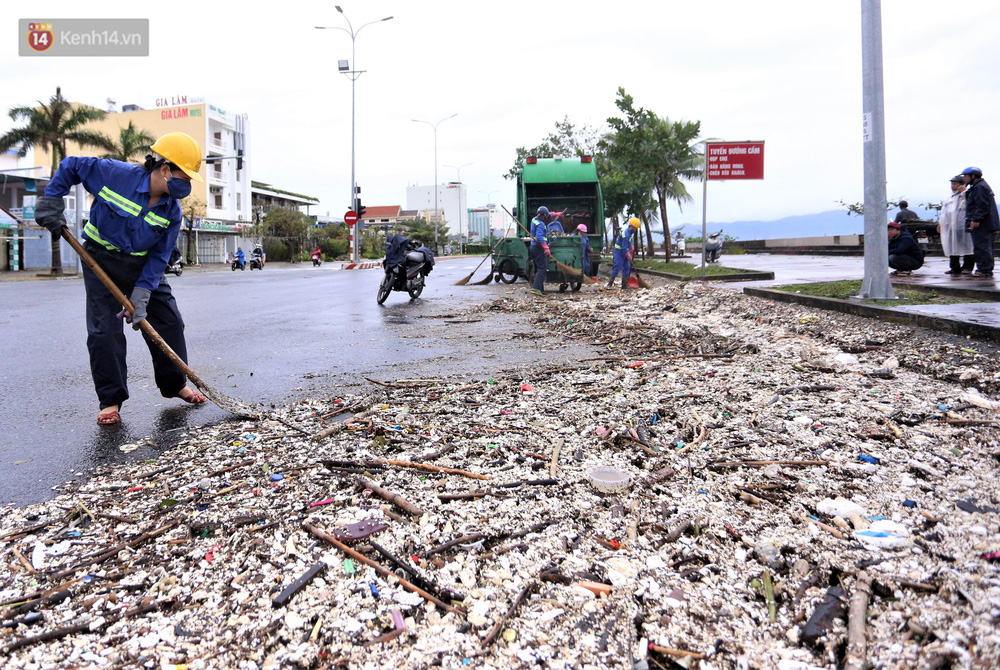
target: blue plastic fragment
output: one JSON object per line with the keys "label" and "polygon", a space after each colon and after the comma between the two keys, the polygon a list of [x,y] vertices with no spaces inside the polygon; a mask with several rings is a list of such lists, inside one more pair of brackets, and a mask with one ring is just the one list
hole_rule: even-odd
{"label": "blue plastic fragment", "polygon": [[939,410],[943,411],[947,411],[949,409],[947,405],[943,404],[942,404],[938,406]]}
{"label": "blue plastic fragment", "polygon": [[283,475],[279,474],[273,474],[270,479],[270,481],[275,482],[281,481],[284,479]]}
{"label": "blue plastic fragment", "polygon": [[902,505],[905,507],[912,508],[916,507],[916,501],[915,501],[911,499],[907,499],[902,502]]}
{"label": "blue plastic fragment", "polygon": [[654,414],[652,417],[651,424],[654,425],[658,423],[659,419],[659,418],[658,414]]}
{"label": "blue plastic fragment", "polygon": [[369,583],[369,585],[372,595],[377,598],[379,595],[379,593],[374,583]]}
{"label": "blue plastic fragment", "polygon": [[820,521],[821,520],[817,517],[812,515],[809,515],[809,518],[816,521]]}
{"label": "blue plastic fragment", "polygon": [[880,516],[872,516],[866,518],[870,521],[875,521],[886,520],[886,517]]}
{"label": "blue plastic fragment", "polygon": [[704,489],[698,489],[698,493],[701,494],[708,494],[708,491]]}
{"label": "blue plastic fragment", "polygon": [[884,538],[901,538],[905,536],[885,531],[861,530],[854,531],[854,535],[858,535],[867,537]]}
{"label": "blue plastic fragment", "polygon": [[873,464],[880,465],[879,459],[875,457],[862,454],[858,456],[860,461]]}

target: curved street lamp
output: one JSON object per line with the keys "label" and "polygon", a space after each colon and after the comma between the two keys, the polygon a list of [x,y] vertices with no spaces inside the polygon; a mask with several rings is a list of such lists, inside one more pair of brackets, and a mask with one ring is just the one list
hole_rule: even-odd
{"label": "curved street lamp", "polygon": [[435,233],[435,253],[439,253],[438,232],[438,220],[439,218],[438,205],[437,150],[437,128],[441,123],[458,115],[459,114],[455,113],[448,117],[443,118],[435,123],[426,120],[410,119],[414,122],[425,123],[431,126],[434,131],[434,207],[435,223],[434,227]]}
{"label": "curved street lamp", "polygon": [[[351,79],[352,85],[352,138],[351,161],[351,195],[349,199],[350,209],[357,211],[357,194],[355,174],[355,82],[364,71],[356,70],[355,45],[356,37],[365,26],[390,20],[394,17],[389,16],[382,19],[365,23],[355,30],[349,19],[339,5],[335,5],[335,9],[344,17],[348,24],[349,29],[336,26],[316,26],[315,29],[325,29],[340,30],[348,34],[352,41],[352,61],[355,67],[354,71],[347,68],[351,67],[344,61],[338,61],[338,70],[343,74]],[[352,250],[352,260],[357,263],[359,259],[359,234],[353,234],[354,242]]]}

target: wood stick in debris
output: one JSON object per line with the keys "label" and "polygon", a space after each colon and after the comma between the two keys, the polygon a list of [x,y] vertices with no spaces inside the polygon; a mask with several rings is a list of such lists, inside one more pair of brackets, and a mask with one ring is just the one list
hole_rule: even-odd
{"label": "wood stick in debris", "polygon": [[358,476],[355,481],[366,489],[370,489],[374,493],[385,500],[396,505],[413,516],[418,517],[424,514],[424,511],[411,503],[401,496],[385,489],[367,479]]}
{"label": "wood stick in debris", "polygon": [[844,665],[845,670],[863,670],[867,665],[866,615],[871,593],[872,577],[866,572],[861,572],[858,576],[855,592],[852,596],[849,609],[847,647],[846,657]]}
{"label": "wood stick in debris", "polygon": [[558,439],[553,447],[553,451],[549,471],[550,477],[555,477],[558,465],[558,461],[563,442],[563,439]]}
{"label": "wood stick in debris", "polygon": [[808,461],[786,460],[768,460],[766,461],[746,461],[730,462],[712,463],[705,466],[709,469],[713,470],[726,468],[749,467],[765,467],[772,464],[793,467],[802,467],[825,466],[830,464],[826,461],[812,460]]}
{"label": "wood stick in debris", "polygon": [[426,555],[428,556],[445,551],[460,544],[468,544],[477,542],[481,540],[487,539],[487,536],[477,533],[472,534],[468,534],[444,543],[429,550]]}
{"label": "wood stick in debris", "polygon": [[492,476],[478,474],[458,469],[431,465],[408,461],[399,461],[384,459],[375,459],[375,463],[381,463],[401,467],[407,467],[432,472],[440,472],[448,474],[455,474],[477,479],[488,480],[492,479]]}
{"label": "wood stick in debris", "polygon": [[436,597],[385,568],[381,565],[365,557],[360,553],[349,547],[319,528],[307,522],[303,524],[303,528],[317,537],[331,544],[355,560],[371,567],[385,578],[391,581],[395,580],[405,589],[417,594],[444,610],[461,615],[466,613],[463,609],[446,604]]}
{"label": "wood stick in debris", "polygon": [[363,420],[379,412],[378,408],[366,410],[354,415],[351,419],[336,423],[336,424],[315,434],[312,439],[318,441],[337,434],[347,428],[352,421]]}
{"label": "wood stick in debris", "polygon": [[677,657],[690,657],[697,660],[704,658],[704,655],[699,653],[682,650],[663,647],[651,643],[649,649],[657,653]]}
{"label": "wood stick in debris", "polygon": [[490,646],[499,635],[503,627],[506,623],[523,603],[538,586],[538,582],[532,579],[522,590],[514,602],[504,615],[498,620],[484,640],[482,646],[485,648]]}
{"label": "wood stick in debris", "polygon": [[139,545],[179,525],[181,521],[175,520],[164,525],[155,530],[144,534],[133,540],[115,546],[95,557],[61,571],[53,575],[51,579],[61,579],[73,573],[82,568],[102,563],[116,556],[121,551],[126,548],[133,549]]}

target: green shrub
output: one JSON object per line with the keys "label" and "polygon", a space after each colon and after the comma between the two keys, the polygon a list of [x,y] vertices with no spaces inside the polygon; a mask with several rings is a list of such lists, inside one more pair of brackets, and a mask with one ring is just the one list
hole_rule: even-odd
{"label": "green shrub", "polygon": [[466,249],[465,253],[469,255],[485,255],[491,248],[490,246],[483,244],[469,244],[464,248]]}
{"label": "green shrub", "polygon": [[278,262],[282,262],[289,261],[291,257],[288,245],[283,241],[270,238],[265,238],[263,244],[265,254],[267,261]]}
{"label": "green shrub", "polygon": [[320,246],[324,259],[331,259],[348,253],[349,249],[349,240],[341,238],[340,239],[330,238],[320,240]]}

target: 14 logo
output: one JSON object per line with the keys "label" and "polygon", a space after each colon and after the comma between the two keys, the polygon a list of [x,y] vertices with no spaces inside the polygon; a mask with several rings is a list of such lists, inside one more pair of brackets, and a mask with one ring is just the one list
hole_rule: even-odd
{"label": "14 logo", "polygon": [[29,23],[28,27],[27,40],[30,47],[35,51],[42,52],[48,50],[52,45],[54,40],[51,23]]}

